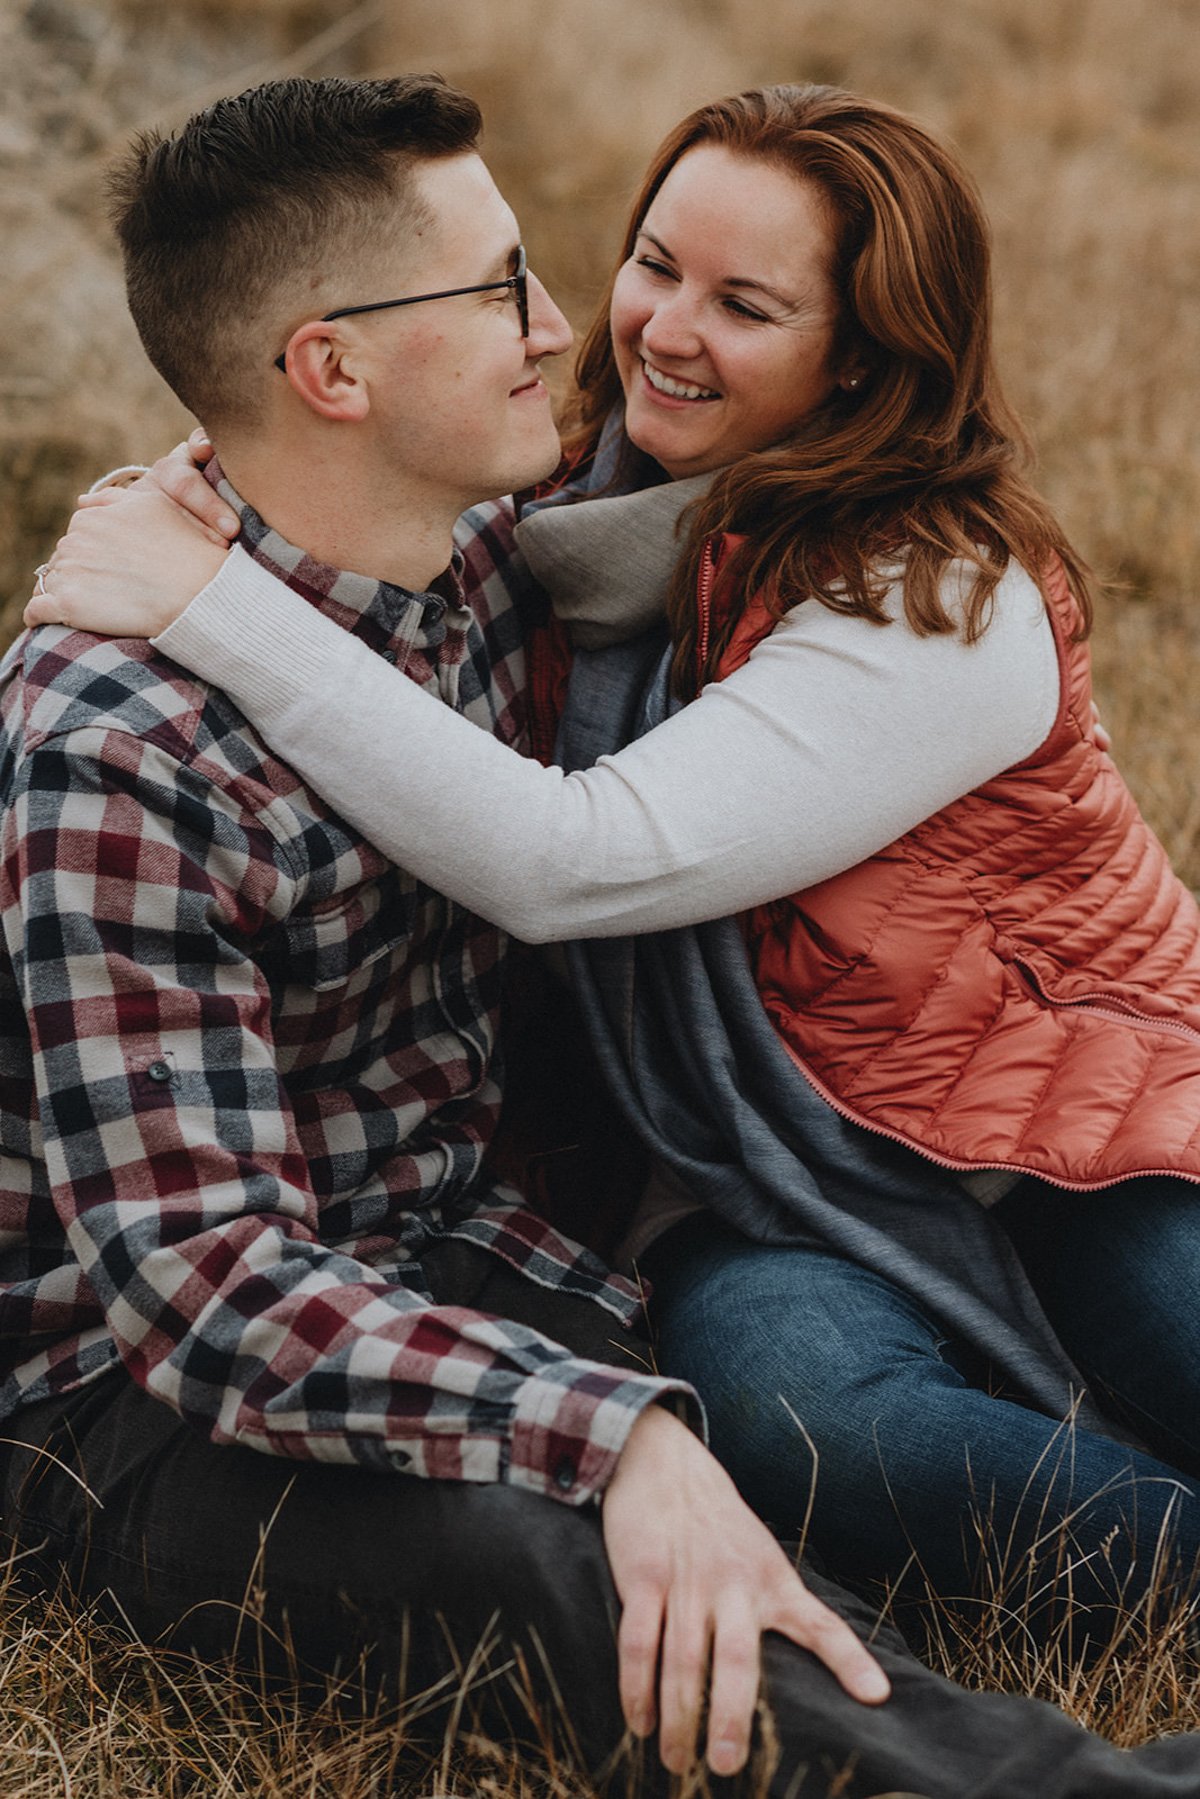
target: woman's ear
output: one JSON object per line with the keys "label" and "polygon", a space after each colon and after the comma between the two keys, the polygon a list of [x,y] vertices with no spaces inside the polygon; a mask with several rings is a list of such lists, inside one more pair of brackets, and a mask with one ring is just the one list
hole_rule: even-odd
{"label": "woman's ear", "polygon": [[293,390],[301,400],[320,416],[332,420],[354,422],[366,416],[369,406],[368,389],[353,361],[350,345],[338,330],[336,321],[312,320],[298,327],[289,340],[286,350],[286,376]]}

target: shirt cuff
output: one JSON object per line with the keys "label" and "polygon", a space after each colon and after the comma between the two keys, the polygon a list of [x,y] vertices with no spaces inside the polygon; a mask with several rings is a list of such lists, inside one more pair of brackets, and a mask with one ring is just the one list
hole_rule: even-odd
{"label": "shirt cuff", "polygon": [[559,1368],[556,1381],[527,1382],[516,1409],[510,1440],[508,1483],[578,1507],[597,1500],[610,1481],[634,1424],[649,1404],[664,1403],[705,1441],[706,1431],[703,1409],[695,1391],[684,1382],[649,1375],[627,1374],[605,1365],[581,1362]]}

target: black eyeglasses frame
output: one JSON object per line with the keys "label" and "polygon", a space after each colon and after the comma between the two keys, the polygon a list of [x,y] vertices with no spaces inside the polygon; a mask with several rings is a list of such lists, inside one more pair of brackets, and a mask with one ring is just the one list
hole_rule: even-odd
{"label": "black eyeglasses frame", "polygon": [[[332,322],[340,318],[422,303],[445,298],[461,296],[507,288],[513,291],[517,304],[522,339],[529,336],[528,276],[526,252],[523,244],[517,244],[517,267],[513,274],[497,281],[395,299],[340,308],[321,316],[321,322]],[[286,373],[286,350],[274,360],[274,367]]]}

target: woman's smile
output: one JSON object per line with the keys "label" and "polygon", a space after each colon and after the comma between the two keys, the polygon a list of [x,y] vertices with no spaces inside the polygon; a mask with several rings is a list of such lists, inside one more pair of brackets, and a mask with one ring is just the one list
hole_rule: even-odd
{"label": "woman's smile", "polygon": [[690,383],[668,374],[643,357],[641,361],[645,379],[656,393],[669,399],[687,402],[710,401],[721,397],[715,390]]}

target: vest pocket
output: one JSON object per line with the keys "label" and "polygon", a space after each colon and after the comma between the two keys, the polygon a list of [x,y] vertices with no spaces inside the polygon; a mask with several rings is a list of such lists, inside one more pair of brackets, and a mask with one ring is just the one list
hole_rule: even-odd
{"label": "vest pocket", "polygon": [[1073,1011],[1102,1016],[1130,1026],[1187,1038],[1200,1043],[1200,1031],[1181,1019],[1144,1010],[1130,997],[1116,992],[1100,990],[1058,995],[1051,991],[1045,979],[1024,959],[1017,955],[1008,964],[1034,999],[1044,1006],[1062,1011]]}

